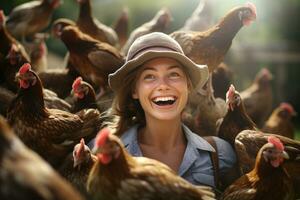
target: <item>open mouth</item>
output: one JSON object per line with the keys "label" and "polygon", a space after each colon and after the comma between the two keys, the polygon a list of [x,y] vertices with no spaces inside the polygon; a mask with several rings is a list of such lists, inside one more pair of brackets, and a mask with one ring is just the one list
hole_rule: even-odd
{"label": "open mouth", "polygon": [[177,98],[173,96],[168,96],[170,97],[156,97],[152,99],[152,102],[159,106],[173,105],[177,99]]}

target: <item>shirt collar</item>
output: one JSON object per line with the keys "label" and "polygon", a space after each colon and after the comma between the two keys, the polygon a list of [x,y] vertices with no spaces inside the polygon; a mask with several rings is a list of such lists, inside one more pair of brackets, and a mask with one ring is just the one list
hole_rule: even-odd
{"label": "shirt collar", "polygon": [[[200,156],[199,151],[204,151],[215,152],[215,150],[206,140],[192,132],[188,127],[183,124],[182,123],[183,130],[185,134],[186,140],[187,138],[187,145],[182,162],[180,166],[178,174],[181,176],[190,168],[195,161]],[[132,127],[125,132],[121,137],[122,142],[123,142],[125,147],[131,155],[136,156],[143,156],[137,140],[137,136],[138,130],[139,125],[137,124]]]}

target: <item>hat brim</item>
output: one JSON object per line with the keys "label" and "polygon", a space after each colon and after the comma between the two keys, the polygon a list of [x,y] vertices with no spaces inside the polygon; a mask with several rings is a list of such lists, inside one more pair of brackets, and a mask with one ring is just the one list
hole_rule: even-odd
{"label": "hat brim", "polygon": [[109,85],[113,91],[117,91],[123,83],[124,78],[126,78],[127,74],[131,72],[146,62],[152,59],[162,57],[170,58],[174,59],[180,63],[184,68],[188,74],[190,78],[194,88],[200,88],[204,86],[208,79],[209,73],[207,65],[200,65],[196,64],[191,60],[187,57],[180,53],[172,51],[147,51],[139,56],[127,62],[120,68],[115,72],[109,75],[108,79]]}

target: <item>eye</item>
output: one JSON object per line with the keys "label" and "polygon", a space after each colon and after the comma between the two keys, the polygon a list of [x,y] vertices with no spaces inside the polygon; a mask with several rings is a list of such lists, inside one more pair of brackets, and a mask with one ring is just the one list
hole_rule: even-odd
{"label": "eye", "polygon": [[175,78],[180,77],[180,74],[177,72],[171,72],[169,76],[171,78]]}
{"label": "eye", "polygon": [[149,81],[154,80],[155,80],[155,76],[152,74],[146,74],[145,76],[144,74],[143,80]]}

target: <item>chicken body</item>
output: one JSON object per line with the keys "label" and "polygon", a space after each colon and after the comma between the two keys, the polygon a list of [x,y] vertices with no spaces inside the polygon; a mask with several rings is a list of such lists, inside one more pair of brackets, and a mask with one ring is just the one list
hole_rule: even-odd
{"label": "chicken body", "polygon": [[8,126],[4,119],[0,116],[0,183],[1,187],[0,194],[2,200],[20,200],[29,199],[52,200],[63,200],[70,199],[79,200],[83,199],[79,193],[75,190],[64,180],[42,159],[34,152],[28,149],[19,139]]}
{"label": "chicken body", "polygon": [[218,97],[223,99],[226,100],[226,93],[233,81],[233,73],[231,69],[224,63],[223,62],[213,71],[212,76],[212,84],[214,91],[214,95],[217,99]]}
{"label": "chicken body", "polygon": [[128,9],[124,7],[121,13],[121,14],[114,25],[114,29],[116,33],[118,36],[119,40],[120,48],[123,47],[126,42],[128,38],[129,27],[128,14]]}
{"label": "chicken body", "polygon": [[19,38],[25,39],[25,37],[41,31],[49,25],[54,9],[58,7],[60,3],[60,0],[43,0],[41,1],[33,1],[22,4],[13,9],[7,19],[6,24],[9,31],[14,37]]}

